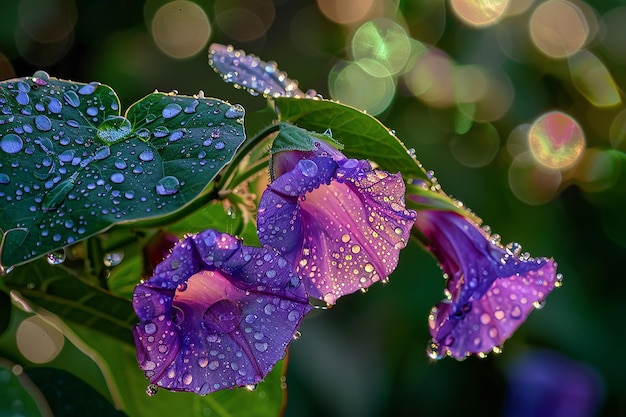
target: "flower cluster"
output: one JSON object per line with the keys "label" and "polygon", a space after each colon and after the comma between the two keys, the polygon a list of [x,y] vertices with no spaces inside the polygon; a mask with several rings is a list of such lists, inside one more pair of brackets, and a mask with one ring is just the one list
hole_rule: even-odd
{"label": "flower cluster", "polygon": [[151,278],[136,287],[133,300],[135,310],[141,322],[133,329],[139,365],[153,384],[173,391],[189,391],[204,395],[217,390],[252,385],[262,380],[284,353],[305,315],[311,308],[307,297],[319,298],[333,305],[339,297],[368,287],[378,281],[385,281],[398,264],[399,252],[406,245],[416,214],[404,207],[405,186],[400,175],[373,169],[368,161],[349,159],[324,141],[302,133],[299,149],[281,150],[284,135],[275,138],[271,172],[274,179],[263,194],[258,209],[258,233],[262,248],[244,246],[237,238],[211,230],[182,239],[165,260],[157,265]]}
{"label": "flower cluster", "polygon": [[238,238],[211,230],[187,237],[176,244],[167,258],[156,266],[153,276],[136,287],[133,300],[135,310],[141,322],[133,330],[140,367],[152,383],[170,390],[194,392],[203,395],[221,389],[258,384],[284,355],[287,347],[311,307],[308,297],[324,301],[331,307],[341,297],[366,288],[379,281],[385,282],[397,266],[400,252],[412,235],[417,237],[438,261],[446,278],[446,298],[432,308],[428,321],[432,339],[429,345],[429,356],[437,359],[448,355],[461,360],[471,354],[483,355],[500,347],[560,281],[554,260],[522,254],[519,245],[502,246],[495,236],[491,236],[467,213],[457,207],[439,190],[412,183],[408,191],[401,175],[375,169],[369,161],[348,158],[331,139],[287,124],[281,124],[279,133],[273,141],[270,166],[271,180],[258,203],[257,232],[262,247],[246,247]]}

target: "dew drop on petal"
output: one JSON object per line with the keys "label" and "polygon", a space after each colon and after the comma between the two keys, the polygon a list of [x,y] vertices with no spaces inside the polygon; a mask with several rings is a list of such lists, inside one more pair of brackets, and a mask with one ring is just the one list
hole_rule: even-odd
{"label": "dew drop on petal", "polygon": [[298,166],[302,173],[305,177],[313,177],[317,174],[318,170],[318,166],[315,162],[311,160],[303,159],[298,162]]}
{"label": "dew drop on petal", "polygon": [[157,332],[157,328],[156,324],[149,322],[144,325],[144,330],[147,335],[151,335]]}
{"label": "dew drop on petal", "polygon": [[187,372],[183,375],[182,381],[184,385],[190,385],[193,379],[193,377],[191,373]]}

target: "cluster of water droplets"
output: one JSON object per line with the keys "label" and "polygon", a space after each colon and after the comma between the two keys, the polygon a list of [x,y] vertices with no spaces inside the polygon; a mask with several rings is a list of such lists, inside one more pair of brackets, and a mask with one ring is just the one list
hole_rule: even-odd
{"label": "cluster of water droplets", "polygon": [[232,84],[238,88],[243,88],[253,95],[261,94],[266,97],[317,97],[317,92],[311,90],[304,93],[298,87],[297,81],[289,79],[285,72],[278,69],[278,65],[273,61],[265,62],[251,54],[247,55],[243,50],[235,50],[232,46],[212,44],[209,50],[209,63],[216,72],[221,75],[224,81]]}
{"label": "cluster of water droplets", "polygon": [[244,109],[240,106],[205,98],[202,92],[192,97],[158,93],[148,96],[130,108],[128,119],[119,115],[119,100],[111,89],[98,83],[80,84],[54,79],[41,70],[31,77],[0,83],[0,201],[6,206],[5,217],[10,222],[2,227],[28,229],[28,240],[14,263],[45,253],[54,247],[58,248],[97,232],[114,222],[158,215],[177,208],[196,195],[178,196],[187,182],[193,182],[197,194],[232,157],[234,150],[244,139],[243,123]]}

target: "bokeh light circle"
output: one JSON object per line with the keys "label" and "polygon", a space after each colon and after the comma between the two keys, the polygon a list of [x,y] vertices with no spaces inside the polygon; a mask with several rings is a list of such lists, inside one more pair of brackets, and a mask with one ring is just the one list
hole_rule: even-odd
{"label": "bokeh light circle", "polygon": [[39,364],[50,362],[59,354],[63,347],[64,343],[64,336],[59,330],[38,316],[32,316],[21,322],[16,332],[16,342],[18,350],[25,358],[31,362]]}
{"label": "bokeh light circle", "polygon": [[496,23],[504,16],[509,4],[509,0],[451,0],[450,5],[452,10],[462,22],[471,26],[480,27],[488,26]]}
{"label": "bokeh light circle", "polygon": [[272,0],[258,0],[254,1],[240,0],[216,0],[214,6],[215,22],[224,33],[233,39],[240,42],[249,42],[260,38],[265,35],[267,31],[274,21],[276,12]]}
{"label": "bokeh light circle", "polygon": [[18,13],[20,26],[24,32],[34,40],[41,43],[51,43],[58,42],[68,36],[73,29],[77,19],[77,13],[76,6],[73,0],[19,0]]}
{"label": "bokeh light circle", "polygon": [[530,152],[526,152],[517,156],[510,165],[508,178],[509,182],[509,186],[514,195],[521,201],[530,205],[539,205],[544,204],[552,200],[557,194],[563,176],[559,170],[548,169],[536,163],[535,159]]}
{"label": "bokeh light circle", "polygon": [[404,79],[407,87],[411,92],[415,96],[432,107],[441,108],[449,107],[455,103],[454,80],[455,67],[453,62],[446,53],[436,48],[431,48],[416,57],[414,64],[404,75]]}
{"label": "bokeh light circle", "polygon": [[450,142],[450,148],[455,159],[465,166],[472,168],[478,168],[488,165],[495,157],[499,149],[499,134],[492,124],[488,123],[474,123],[469,131],[462,135],[455,135]]}
{"label": "bokeh light circle", "polygon": [[563,58],[574,54],[584,46],[589,36],[590,28],[583,12],[575,5],[568,1],[562,0],[549,0],[540,4],[534,11],[529,21],[531,38],[535,46],[546,55],[553,58]]}
{"label": "bokeh light circle", "polygon": [[183,0],[177,0],[164,5],[157,10],[152,20],[151,30],[154,41],[161,50],[168,55],[175,58],[188,58],[204,50],[211,34],[211,26],[205,11],[199,6],[191,1]]}
{"label": "bokeh light circle", "polygon": [[374,5],[374,0],[343,0],[339,1],[335,0],[317,0],[317,4],[319,9],[328,19],[340,24],[347,25],[359,22],[367,17]]}
{"label": "bokeh light circle", "polygon": [[582,155],[585,148],[585,139],[583,131],[577,122],[571,116],[559,111],[553,111],[540,116],[531,126],[528,137],[530,149],[536,161],[547,168],[556,169],[563,169],[568,168],[575,164]]}
{"label": "bokeh light circle", "polygon": [[[383,77],[374,76],[363,68],[359,63],[342,61],[334,66],[331,70],[329,76],[329,91],[332,98],[338,101],[355,107],[372,115],[376,115],[382,113],[390,104],[395,94],[395,78],[389,74]],[[373,60],[367,60],[363,63],[370,69],[377,66],[375,72],[382,73],[386,70],[383,65]]]}
{"label": "bokeh light circle", "polygon": [[389,73],[394,75],[399,73],[405,68],[412,51],[410,40],[405,30],[398,24],[388,19],[378,18],[367,22],[360,26],[354,34],[350,45],[352,57],[356,61],[363,59],[371,59],[377,61],[385,67],[384,73],[373,73],[371,74],[378,77],[385,76]]}

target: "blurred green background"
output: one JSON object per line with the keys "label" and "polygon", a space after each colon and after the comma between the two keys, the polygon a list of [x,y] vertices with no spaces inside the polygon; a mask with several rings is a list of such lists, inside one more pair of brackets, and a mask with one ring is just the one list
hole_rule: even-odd
{"label": "blurred green background", "polygon": [[[428,170],[433,170],[444,189],[472,209],[504,242],[517,241],[534,256],[553,256],[565,281],[504,346],[504,353],[483,359],[429,361],[425,354],[428,311],[443,295],[444,280],[433,258],[413,243],[405,250],[389,284],[343,298],[331,311],[314,311],[304,321],[301,338],[290,346],[286,416],[371,416],[448,415],[517,416],[512,395],[526,392],[530,398],[561,398],[550,387],[574,397],[590,396],[589,408],[578,407],[579,414],[559,414],[546,404],[541,415],[626,416],[626,335],[626,277],[622,262],[626,243],[624,154],[626,133],[626,113],[621,86],[626,83],[626,5],[623,1],[531,0],[490,1],[290,0],[199,0],[195,1],[135,0],[3,0],[0,5],[0,79],[28,76],[40,68],[59,78],[84,82],[99,81],[116,89],[124,108],[156,89],[190,95],[198,92],[244,105],[249,114],[266,106],[266,101],[224,83],[206,63],[209,43],[229,44],[277,64],[305,90],[313,89],[324,96],[368,110],[399,136]],[[582,367],[582,392],[567,387],[568,377],[552,386],[548,376],[533,379],[529,390],[512,385],[522,360],[540,349],[557,353],[570,370]],[[50,374],[30,375],[42,385]],[[56,386],[43,391],[48,398],[60,388]]]}

